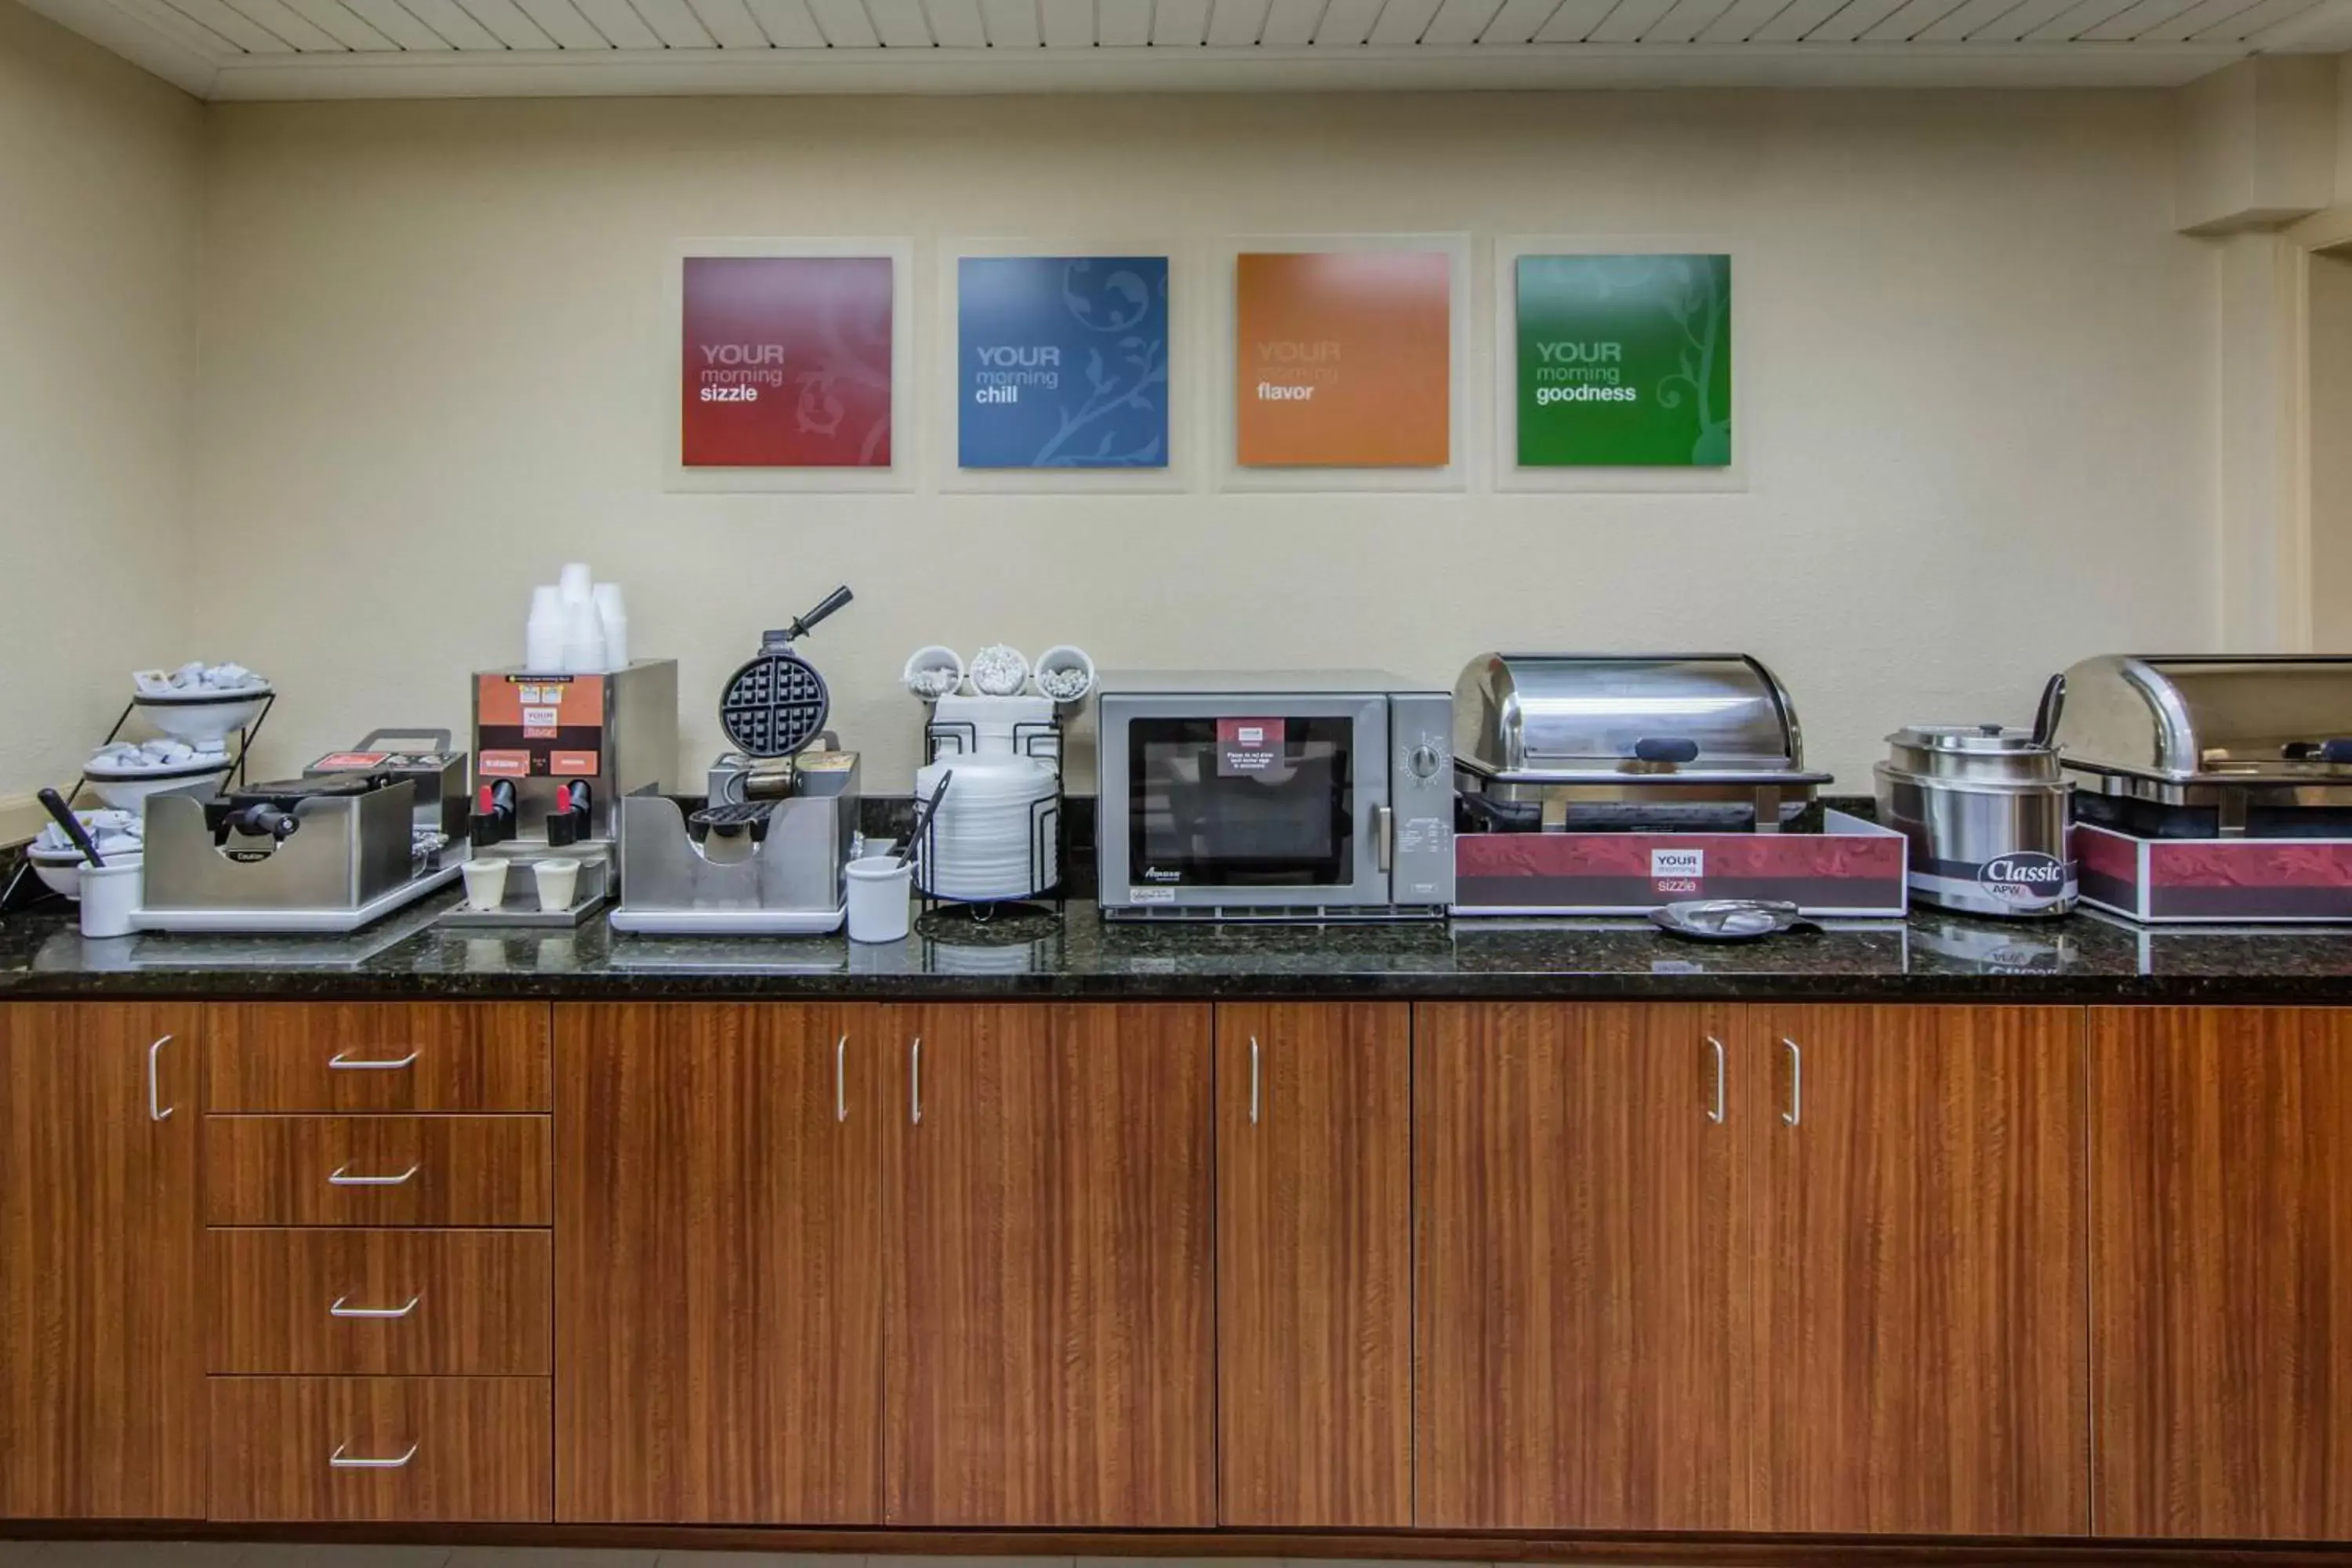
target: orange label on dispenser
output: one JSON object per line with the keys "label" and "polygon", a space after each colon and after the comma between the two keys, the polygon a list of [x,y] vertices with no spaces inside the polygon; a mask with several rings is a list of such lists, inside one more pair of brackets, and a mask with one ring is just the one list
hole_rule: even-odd
{"label": "orange label on dispenser", "polygon": [[607,689],[604,675],[486,674],[478,677],[476,707],[477,769],[481,775],[502,777],[594,777],[603,746]]}

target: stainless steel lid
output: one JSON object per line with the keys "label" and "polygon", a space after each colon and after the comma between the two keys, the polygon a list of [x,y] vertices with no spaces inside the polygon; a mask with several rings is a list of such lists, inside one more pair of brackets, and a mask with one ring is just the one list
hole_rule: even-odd
{"label": "stainless steel lid", "polygon": [[1651,775],[1663,782],[1822,782],[1827,776],[1803,773],[1800,727],[1786,690],[1759,660],[1738,654],[1593,655],[1495,652],[1479,655],[1466,666],[1456,684],[1454,707],[1456,763],[1476,777],[1527,782]]}
{"label": "stainless steel lid", "polygon": [[2055,750],[2033,731],[1989,723],[1974,725],[1910,725],[1887,736],[1889,757],[1879,768],[1896,776],[2007,785],[2021,784],[2065,788]]}
{"label": "stainless steel lid", "polygon": [[2084,660],[2065,671],[2053,734],[2066,767],[2079,772],[2179,784],[2352,784],[2352,656],[2110,656]]}

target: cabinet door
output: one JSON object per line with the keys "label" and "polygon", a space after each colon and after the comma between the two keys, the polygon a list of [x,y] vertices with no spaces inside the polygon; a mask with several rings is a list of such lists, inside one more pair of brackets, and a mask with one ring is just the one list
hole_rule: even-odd
{"label": "cabinet door", "polygon": [[2127,1008],[2093,1012],[2093,1299],[2098,1531],[2103,1534],[2247,1539],[2352,1539],[2352,1011]]}
{"label": "cabinet door", "polygon": [[1206,1006],[1156,1005],[941,1005],[887,1009],[905,1091],[889,1123],[884,1442],[887,1521],[908,1525],[1199,1527],[1214,1523],[1210,1011]]}
{"label": "cabinet door", "polygon": [[1675,1005],[1443,1005],[1415,1008],[1416,1257],[1415,1524],[1445,1529],[1697,1531],[1742,1528],[1742,1480],[1737,1459],[1746,1347],[1738,1335],[1747,1280],[1736,1164],[1740,1120],[1756,1115],[1755,1095],[1736,1093],[1726,1022],[1704,1009]]}
{"label": "cabinet door", "polygon": [[1402,1528],[1411,1524],[1411,1013],[1406,1004],[1217,1006],[1217,1240],[1220,1523],[1246,1526]]}
{"label": "cabinet door", "polygon": [[1775,1531],[2066,1535],[2088,1530],[2084,1052],[2081,1010],[1905,1005],[1751,1009],[1741,1109],[1757,1146],[1755,1529]]}
{"label": "cabinet door", "polygon": [[0,1005],[0,1518],[202,1518],[205,1504],[205,1323],[199,1298],[197,1014],[191,1007],[85,1003]]}
{"label": "cabinet door", "polygon": [[808,1523],[873,1522],[878,1515],[881,1289],[880,1121],[890,1109],[877,1089],[874,1009],[823,1005],[587,1005],[557,1008],[557,1518],[562,1521]]}

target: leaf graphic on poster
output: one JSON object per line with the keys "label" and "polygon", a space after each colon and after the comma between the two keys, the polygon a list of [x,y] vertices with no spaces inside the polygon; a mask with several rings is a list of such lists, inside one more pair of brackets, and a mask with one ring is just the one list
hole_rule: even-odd
{"label": "leaf graphic on poster", "polygon": [[795,410],[797,426],[801,432],[830,436],[837,433],[845,409],[833,392],[834,378],[829,370],[820,369],[803,373],[799,378],[800,393]]}
{"label": "leaf graphic on poster", "polygon": [[1087,374],[1089,384],[1099,394],[1108,385],[1108,377],[1104,360],[1099,349],[1089,348],[1088,352]]}

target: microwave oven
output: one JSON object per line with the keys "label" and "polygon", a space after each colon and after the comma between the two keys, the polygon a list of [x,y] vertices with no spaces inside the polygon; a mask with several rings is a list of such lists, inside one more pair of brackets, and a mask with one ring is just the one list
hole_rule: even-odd
{"label": "microwave oven", "polygon": [[1099,702],[1097,853],[1101,910],[1106,918],[1306,921],[1444,918],[1454,894],[1452,695],[1376,672],[1112,674],[1104,678]]}

